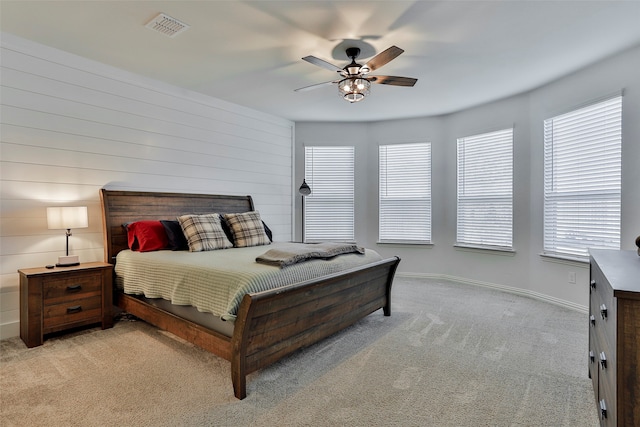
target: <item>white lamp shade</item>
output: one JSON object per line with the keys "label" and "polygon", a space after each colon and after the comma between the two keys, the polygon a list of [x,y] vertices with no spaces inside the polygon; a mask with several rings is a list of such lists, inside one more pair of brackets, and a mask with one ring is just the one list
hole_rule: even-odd
{"label": "white lamp shade", "polygon": [[79,207],[47,207],[47,215],[48,229],[69,229],[84,228],[88,227],[88,220],[87,207],[83,206]]}

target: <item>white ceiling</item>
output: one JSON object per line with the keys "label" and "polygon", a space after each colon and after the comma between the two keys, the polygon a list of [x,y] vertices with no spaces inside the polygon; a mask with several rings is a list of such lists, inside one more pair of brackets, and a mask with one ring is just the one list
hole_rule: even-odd
{"label": "white ceiling", "polygon": [[[640,1],[233,1],[58,1],[2,0],[0,4],[1,30],[15,35],[139,74],[296,121],[351,121],[378,120],[444,114],[530,90],[620,51],[640,44]],[[414,88],[373,85],[370,96],[360,103],[351,104],[339,99],[336,86],[326,86],[308,92],[293,92],[297,88],[334,79],[335,73],[300,60],[303,56],[314,55],[342,67],[348,62],[342,51],[334,48],[351,44],[360,45],[369,57],[395,44],[406,52],[372,74],[396,75],[419,78]],[[146,28],[145,24],[161,11],[191,26],[173,39]]]}

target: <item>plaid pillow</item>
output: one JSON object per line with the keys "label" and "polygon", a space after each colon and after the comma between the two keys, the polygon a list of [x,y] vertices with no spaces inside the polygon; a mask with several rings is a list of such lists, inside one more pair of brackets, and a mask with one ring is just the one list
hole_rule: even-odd
{"label": "plaid pillow", "polygon": [[228,225],[233,235],[234,245],[237,247],[245,247],[265,245],[270,244],[270,240],[265,231],[263,223],[261,220],[260,215],[257,211],[243,213],[229,214],[223,214],[224,219]]}
{"label": "plaid pillow", "polygon": [[226,236],[222,228],[219,214],[215,213],[214,214],[196,215],[184,215],[177,218],[187,241],[190,252],[205,251],[229,248],[234,246]]}

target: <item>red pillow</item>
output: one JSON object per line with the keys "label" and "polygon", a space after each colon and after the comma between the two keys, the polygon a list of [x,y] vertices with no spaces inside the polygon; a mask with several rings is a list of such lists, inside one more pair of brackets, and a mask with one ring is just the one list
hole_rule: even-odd
{"label": "red pillow", "polygon": [[130,249],[133,250],[142,252],[159,250],[167,248],[169,242],[164,227],[160,221],[147,220],[134,222],[127,225],[128,243]]}

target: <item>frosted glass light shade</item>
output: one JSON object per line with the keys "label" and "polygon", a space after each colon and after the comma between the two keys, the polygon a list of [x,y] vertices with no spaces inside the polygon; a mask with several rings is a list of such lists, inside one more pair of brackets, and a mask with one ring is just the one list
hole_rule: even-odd
{"label": "frosted glass light shade", "polygon": [[79,207],[47,207],[47,217],[48,229],[69,229],[84,228],[88,227],[88,220],[87,207],[83,206]]}

